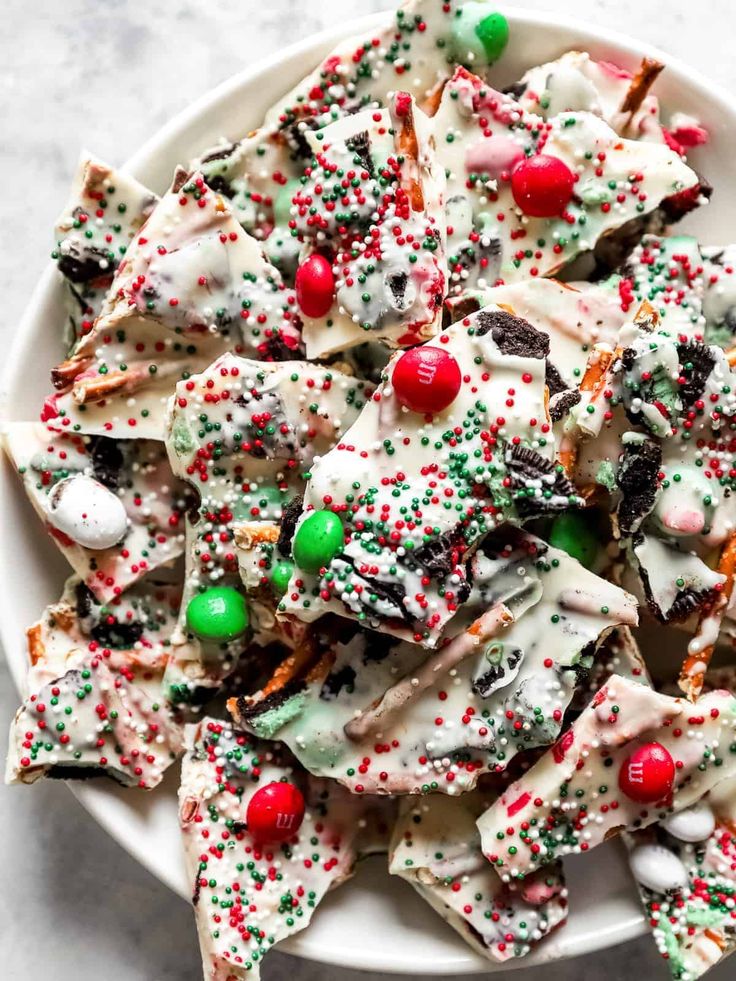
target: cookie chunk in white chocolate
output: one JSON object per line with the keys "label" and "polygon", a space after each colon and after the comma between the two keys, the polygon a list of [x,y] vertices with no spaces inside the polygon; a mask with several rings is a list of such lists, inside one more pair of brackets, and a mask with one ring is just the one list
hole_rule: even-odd
{"label": "cookie chunk in white chocolate", "polygon": [[732,954],[736,945],[736,791],[733,781],[726,781],[693,806],[670,816],[658,825],[624,836],[629,852],[629,862],[658,951],[665,959],[674,981],[693,981]]}
{"label": "cookie chunk in white chocolate", "polygon": [[[335,778],[356,792],[404,794],[437,791],[455,795],[472,787],[482,773],[503,770],[519,751],[550,744],[557,737],[579,674],[590,668],[596,648],[616,624],[635,624],[637,613],[634,598],[581,567],[576,560],[536,539],[507,529],[483,544],[471,561],[472,592],[456,618],[450,622],[443,644],[429,659],[423,647],[331,621],[312,625],[318,665],[293,674],[286,685],[230,703],[238,724],[260,736],[284,741],[311,773]],[[509,611],[509,620],[502,631],[481,640],[476,622],[488,610],[502,605]],[[439,659],[467,640],[469,645],[463,659],[441,665]],[[353,732],[356,723],[370,719],[365,732]],[[261,573],[266,584],[270,573],[267,564]]]}
{"label": "cookie chunk in white chocolate", "polygon": [[417,802],[403,802],[391,841],[389,872],[406,880],[473,949],[494,961],[504,962],[525,955],[541,940],[565,922],[567,915],[567,894],[561,862],[552,863],[522,883],[504,883],[482,853],[476,819],[493,799],[493,795],[476,791],[454,799],[433,794]]}
{"label": "cookie chunk in white chocolate", "polygon": [[386,106],[390,94],[400,90],[408,92],[422,109],[432,112],[444,82],[459,63],[482,74],[501,53],[508,37],[508,25],[491,0],[461,3],[456,0],[405,0],[397,11],[385,13],[383,21],[375,30],[340,41],[322,62],[269,110],[261,128],[240,140],[211,148],[194,162],[214,188],[229,196],[244,226],[265,243],[269,255],[274,238],[282,236],[288,222],[288,210],[294,187],[311,155],[307,134],[368,106]]}
{"label": "cookie chunk in white chocolate", "polygon": [[728,691],[715,691],[701,697],[694,706],[685,699],[659,694],[645,685],[613,675],[557,743],[478,820],[484,852],[502,876],[522,877],[558,857],[587,851],[622,831],[645,828],[693,804],[719,783],[736,776],[736,754],[733,749],[736,730],[736,698]]}
{"label": "cookie chunk in white chocolate", "polygon": [[[640,590],[654,615],[664,622],[685,620],[696,609],[706,613],[723,589],[730,589],[726,572],[716,566],[718,549],[725,550],[736,529],[734,431],[736,377],[725,354],[719,347],[702,343],[702,316],[688,325],[670,308],[662,317],[646,299],[621,329],[614,346],[601,344],[592,352],[585,374],[596,380],[580,386],[580,402],[570,409],[561,446],[574,445],[574,457],[586,457],[586,468],[597,457],[602,468],[607,463],[611,474],[607,489],[614,494],[615,535],[623,541],[640,581]],[[691,653],[715,643],[724,609],[716,617],[706,617],[691,645]],[[694,312],[702,301],[704,285],[695,265],[691,299]],[[667,296],[654,274],[650,296],[653,303],[667,305]],[[676,271],[678,266],[654,258],[662,252],[661,243],[651,251],[652,264]],[[685,270],[691,265],[684,252],[675,252]],[[644,249],[639,256],[646,265]]]}
{"label": "cookie chunk in white chocolate", "polygon": [[[432,337],[439,329],[446,286],[445,239],[445,174],[435,152],[435,138],[429,120],[405,91],[391,96],[387,109],[366,109],[307,135],[314,157],[293,197],[289,224],[307,256],[316,251],[330,256],[331,266],[317,281],[309,259],[303,259],[296,273],[296,290],[308,358],[323,357],[367,340],[378,340],[392,347],[408,347]],[[329,283],[334,283],[334,297],[329,293]]]}
{"label": "cookie chunk in white chocolate", "polygon": [[[577,504],[573,487],[554,463],[554,442],[545,402],[548,338],[531,325],[497,307],[490,307],[448,328],[433,341],[390,360],[384,379],[354,424],[331,451],[315,461],[305,491],[304,510],[296,529],[293,547],[297,567],[282,604],[283,613],[310,622],[328,610],[356,619],[362,624],[432,647],[468,595],[467,560],[480,539],[504,520],[521,521]],[[337,533],[336,518],[342,523],[342,540],[326,543],[314,526],[330,524]]]}
{"label": "cookie chunk in white chocolate", "polygon": [[71,295],[70,316],[72,340],[88,332],[101,307],[103,298],[136,233],[144,223],[158,201],[157,196],[128,174],[119,171],[84,152],[78,163],[69,198],[55,225],[56,246],[51,256],[68,283]]}
{"label": "cookie chunk in white chocolate", "polygon": [[[367,804],[332,782],[316,780],[299,772],[277,747],[270,748],[222,722],[206,719],[186,730],[187,749],[183,762],[179,801],[179,819],[202,956],[204,973],[206,979],[258,979],[263,958],[275,943],[307,927],[312,915],[328,890],[349,879],[357,856],[357,841]],[[260,789],[281,780],[297,786],[306,806],[302,822],[294,821],[294,833],[279,842],[260,841],[248,829],[249,804]]]}
{"label": "cookie chunk in white chocolate", "polygon": [[180,585],[145,578],[110,603],[100,603],[79,578],[69,579],[60,601],[47,608],[40,621],[27,630],[29,663],[25,689],[28,693],[11,726],[7,768],[7,781],[31,783],[43,776],[77,780],[102,773],[125,785],[153,789],[182,749],[181,734],[159,689],[181,593]]}
{"label": "cookie chunk in white chocolate", "polygon": [[592,284],[583,282],[565,283],[552,279],[529,279],[481,290],[475,289],[464,290],[458,298],[448,297],[447,306],[454,322],[470,312],[491,305],[496,305],[528,321],[549,337],[550,348],[548,362],[557,371],[548,381],[551,397],[568,387],[576,387],[580,382],[591,347],[598,342],[615,343],[620,329],[626,321],[626,311],[616,281]]}
{"label": "cookie chunk in white chocolate", "polygon": [[12,423],[6,428],[4,447],[23,481],[27,495],[55,543],[83,581],[101,602],[113,599],[148,572],[177,558],[184,550],[183,517],[191,502],[191,491],[171,473],[163,444],[147,440],[122,440],[58,431],[39,423]]}

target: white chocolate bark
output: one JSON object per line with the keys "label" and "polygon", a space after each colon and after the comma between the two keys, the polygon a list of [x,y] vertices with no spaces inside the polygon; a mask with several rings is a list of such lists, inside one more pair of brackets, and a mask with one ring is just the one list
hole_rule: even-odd
{"label": "white chocolate bark", "polygon": [[[698,185],[697,176],[674,151],[663,145],[622,139],[601,118],[589,112],[560,113],[547,121],[525,110],[514,99],[491,88],[481,79],[460,68],[445,88],[434,120],[438,156],[447,171],[448,229],[448,261],[451,271],[451,294],[473,285],[486,288],[502,282],[553,275],[581,253],[593,250],[598,242],[630,220],[652,212],[665,199]],[[559,158],[576,176],[573,198],[559,219],[525,216],[515,203],[511,188],[511,171],[525,156],[537,152]]]}
{"label": "white chocolate bark", "polygon": [[[193,486],[200,498],[196,524],[188,516],[185,585],[179,628],[174,637],[175,654],[167,675],[173,685],[208,687],[232,670],[244,648],[241,640],[224,645],[201,644],[186,631],[185,614],[188,601],[199,591],[211,586],[242,584],[237,560],[249,525],[253,536],[263,530],[270,555],[278,548],[278,527],[284,507],[300,492],[315,455],[326,453],[355,419],[366,398],[365,383],[334,369],[299,361],[272,363],[258,362],[226,354],[200,374],[178,384],[166,421],[167,448],[174,472]],[[264,644],[274,640],[292,645],[300,633],[297,625],[275,625],[274,611],[278,599],[269,586],[271,611],[269,626],[265,592],[259,590],[257,615],[253,620],[253,640]]]}
{"label": "white chocolate bark", "polygon": [[68,200],[55,225],[56,246],[52,256],[69,285],[71,333],[72,341],[90,329],[117,268],[124,258],[132,240],[153,209],[158,199],[156,195],[130,176],[83,152],[78,163]]}
{"label": "white chocolate bark", "polygon": [[[183,763],[179,802],[179,817],[206,980],[258,979],[263,958],[275,943],[305,928],[325,893],[350,877],[357,854],[356,845],[366,804],[335,784],[306,777],[269,750],[226,724],[207,718],[186,730],[187,750]],[[292,838],[282,844],[258,845],[247,830],[246,813],[249,800],[260,787],[285,778],[302,787],[307,807],[303,822]]]}
{"label": "white chocolate bark", "polygon": [[474,792],[455,799],[434,795],[403,804],[392,837],[389,872],[407,880],[415,889],[463,939],[483,956],[502,962],[525,955],[542,939],[565,922],[567,915],[567,895],[561,863],[553,863],[522,884],[504,884],[483,854],[475,821],[492,799],[492,795]]}
{"label": "white chocolate bark", "polygon": [[337,446],[314,462],[306,490],[301,521],[326,506],[344,516],[345,546],[319,575],[297,569],[282,604],[284,612],[309,623],[328,610],[357,619],[363,624],[434,648],[442,631],[467,596],[466,562],[480,538],[506,519],[517,520],[569,506],[575,500],[571,485],[553,466],[554,442],[545,402],[547,336],[499,308],[492,306],[450,327],[431,343],[454,357],[464,380],[451,406],[433,415],[414,412],[402,405],[391,383],[400,355],[395,355],[385,372],[385,379]]}
{"label": "white chocolate bark", "polygon": [[460,4],[457,0],[440,3],[429,0],[406,0],[396,12],[386,12],[384,22],[371,33],[341,41],[320,64],[268,111],[262,127],[239,141],[214,148],[194,162],[209,179],[224,180],[243,225],[265,241],[266,252],[270,252],[274,238],[282,236],[292,192],[289,184],[300,177],[310,155],[306,135],[362,108],[386,105],[390,94],[400,90],[408,92],[420,106],[431,112],[442,85],[457,64],[463,64],[482,74],[488,67],[488,57],[474,27],[496,9],[490,0]]}
{"label": "white chocolate bark", "polygon": [[[29,499],[55,543],[74,570],[100,601],[110,600],[155,568],[169,563],[184,552],[183,519],[190,502],[186,486],[174,477],[169,467],[163,444],[147,440],[118,441],[102,437],[87,437],[67,431],[62,433],[38,423],[14,423],[7,426],[4,441],[6,451],[21,476]],[[97,550],[81,545],[55,524],[53,490],[62,480],[83,474],[102,484],[121,501],[128,519],[126,532],[114,546]],[[85,515],[81,510],[77,519],[84,524]]]}
{"label": "white chocolate bark", "polygon": [[60,601],[47,608],[41,620],[28,629],[29,666],[26,681],[28,695],[11,724],[6,781],[31,783],[43,776],[71,779],[106,774],[124,785],[153,789],[182,749],[181,731],[172,719],[159,689],[180,597],[179,586],[148,579],[138,582],[112,603],[101,605],[78,578],[69,579]]}
{"label": "white chocolate bark", "polygon": [[[110,288],[102,312],[90,330],[78,342],[70,358],[51,373],[60,394],[49,399],[48,413],[62,411],[83,429],[100,424],[111,420],[119,436],[130,416],[140,426],[160,436],[162,383],[169,394],[177,381],[201,370],[227,350],[269,360],[280,360],[299,350],[299,334],[291,307],[295,299],[286,290],[277,270],[267,262],[257,242],[242,229],[225,198],[209,189],[200,174],[177,173],[171,189],[164,196],[130,246]],[[104,413],[87,410],[104,401]]]}
{"label": "white chocolate bark", "polygon": [[516,618],[502,633],[482,644],[456,668],[438,673],[432,685],[409,701],[362,739],[351,738],[344,728],[400,681],[414,677],[428,656],[422,647],[365,631],[334,641],[335,626],[325,626],[326,646],[333,653],[320,677],[290,683],[290,687],[263,700],[243,698],[237,700],[237,721],[259,736],[283,740],[312,773],[336,778],[355,792],[404,794],[433,790],[455,795],[471,788],[483,772],[502,771],[519,751],[551,743],[558,735],[578,677],[590,667],[594,651],[614,625],[636,623],[636,603],[631,596],[584,569],[574,559],[530,536],[499,538],[495,552],[488,543],[472,560],[473,592],[448,630],[449,637],[462,635],[485,610],[503,602]]}
{"label": "white chocolate bark", "polygon": [[736,810],[736,783],[725,781],[691,808],[677,813],[660,825],[624,837],[629,853],[630,866],[637,884],[642,904],[659,953],[664,957],[674,981],[694,981],[734,952],[736,945],[736,826],[733,821]]}
{"label": "white chocolate bark", "polygon": [[307,137],[316,159],[293,198],[291,223],[306,252],[325,247],[334,252],[333,269],[337,284],[333,305],[323,317],[314,319],[302,313],[304,339],[308,358],[323,357],[368,340],[378,340],[392,347],[412,346],[433,336],[441,325],[442,301],[446,290],[445,235],[445,175],[435,153],[435,137],[429,120],[404,91],[391,97],[387,109],[368,109],[342,119]]}
{"label": "white chocolate bark", "polygon": [[[736,700],[730,692],[716,691],[701,697],[697,704],[658,693],[644,685],[613,675],[557,743],[478,820],[483,850],[502,876],[521,877],[565,854],[585,852],[622,831],[645,828],[694,803],[721,781],[732,780],[736,772],[736,755],[732,748],[736,731]],[[618,787],[619,771],[635,748],[653,741],[666,748],[675,762],[675,778],[671,798],[645,805],[630,798]]]}

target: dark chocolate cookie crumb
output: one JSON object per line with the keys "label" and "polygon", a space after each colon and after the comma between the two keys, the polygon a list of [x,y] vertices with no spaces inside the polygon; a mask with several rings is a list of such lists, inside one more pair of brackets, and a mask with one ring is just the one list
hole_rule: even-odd
{"label": "dark chocolate cookie crumb", "polygon": [[283,557],[288,558],[291,556],[291,547],[296,525],[303,508],[303,497],[298,495],[289,502],[283,509],[279,537],[277,543],[277,550]]}
{"label": "dark chocolate cookie crumb", "polygon": [[678,353],[683,377],[686,379],[686,383],[678,388],[680,399],[686,408],[690,408],[696,401],[702,397],[706,382],[715,365],[715,356],[710,347],[695,341],[678,344]]}
{"label": "dark chocolate cookie crumb", "polygon": [[553,423],[562,420],[571,410],[571,409],[581,401],[581,392],[577,389],[568,389],[550,397],[549,410],[550,418]]}
{"label": "dark chocolate cookie crumb", "polygon": [[504,354],[542,359],[548,357],[550,345],[549,337],[523,319],[501,310],[483,310],[478,315],[479,326],[476,330],[477,336],[483,336],[490,331],[494,342]]}
{"label": "dark chocolate cookie crumb", "polygon": [[661,445],[651,440],[644,440],[640,442],[625,444],[623,453],[616,476],[616,483],[623,495],[617,509],[617,515],[619,530],[622,537],[628,537],[639,528],[640,524],[653,508],[659,488],[658,477],[662,461]]}

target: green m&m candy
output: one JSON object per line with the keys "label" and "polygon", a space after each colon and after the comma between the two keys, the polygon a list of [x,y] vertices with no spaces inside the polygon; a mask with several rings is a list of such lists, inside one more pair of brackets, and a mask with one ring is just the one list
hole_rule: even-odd
{"label": "green m&m candy", "polygon": [[271,571],[271,584],[275,592],[279,595],[283,595],[286,591],[294,569],[293,563],[284,560],[277,562]]}
{"label": "green m&m candy", "polygon": [[480,0],[470,0],[459,7],[452,24],[452,36],[454,57],[468,67],[493,64],[502,54],[508,42],[509,36],[508,20],[499,12],[489,12],[489,4]]}
{"label": "green m&m candy", "polygon": [[493,64],[501,55],[506,47],[509,37],[509,26],[505,17],[499,13],[491,13],[480,21],[476,26],[475,31],[483,46],[488,63]]}
{"label": "green m&m candy", "polygon": [[300,568],[309,573],[317,573],[324,567],[342,550],[344,543],[344,533],[342,523],[339,517],[328,509],[312,512],[299,526],[293,542],[293,557]]}
{"label": "green m&m candy", "polygon": [[200,639],[221,642],[227,642],[240,636],[247,630],[249,623],[249,616],[244,596],[234,587],[213,587],[197,595],[189,602],[186,613],[187,628]]}
{"label": "green m&m candy", "polygon": [[572,557],[576,559],[586,568],[590,568],[594,563],[600,547],[600,542],[588,518],[583,511],[567,511],[557,517],[553,523],[549,537],[549,543],[553,546],[562,550]]}

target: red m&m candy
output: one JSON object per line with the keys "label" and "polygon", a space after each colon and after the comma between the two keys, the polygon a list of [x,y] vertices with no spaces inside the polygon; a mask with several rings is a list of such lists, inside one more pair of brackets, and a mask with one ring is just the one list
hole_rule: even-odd
{"label": "red m&m candy", "polygon": [[301,310],[306,316],[316,318],[326,315],[333,303],[335,291],[335,280],[330,262],[323,256],[319,254],[313,254],[301,263],[297,270],[295,282],[297,301]]}
{"label": "red m&m candy", "polygon": [[448,407],[455,400],[461,385],[461,373],[458,363],[452,355],[438,347],[422,346],[410,350],[404,353],[397,362],[393,372],[392,383],[396,396],[401,403],[414,411],[424,413],[437,413]]}
{"label": "red m&m candy", "polygon": [[621,766],[618,779],[620,790],[632,800],[642,803],[653,803],[668,797],[673,788],[675,776],[675,766],[672,756],[664,746],[657,742],[650,742],[638,748],[625,759]]}
{"label": "red m&m candy", "polygon": [[290,838],[299,830],[303,820],[305,811],[305,802],[301,791],[293,784],[285,782],[273,782],[256,791],[247,805],[246,819],[249,832],[257,843],[281,842]]}
{"label": "red m&m candy", "polygon": [[527,216],[547,218],[559,216],[572,198],[575,175],[560,158],[544,154],[537,154],[518,163],[512,172],[511,179],[512,194],[517,205]]}

